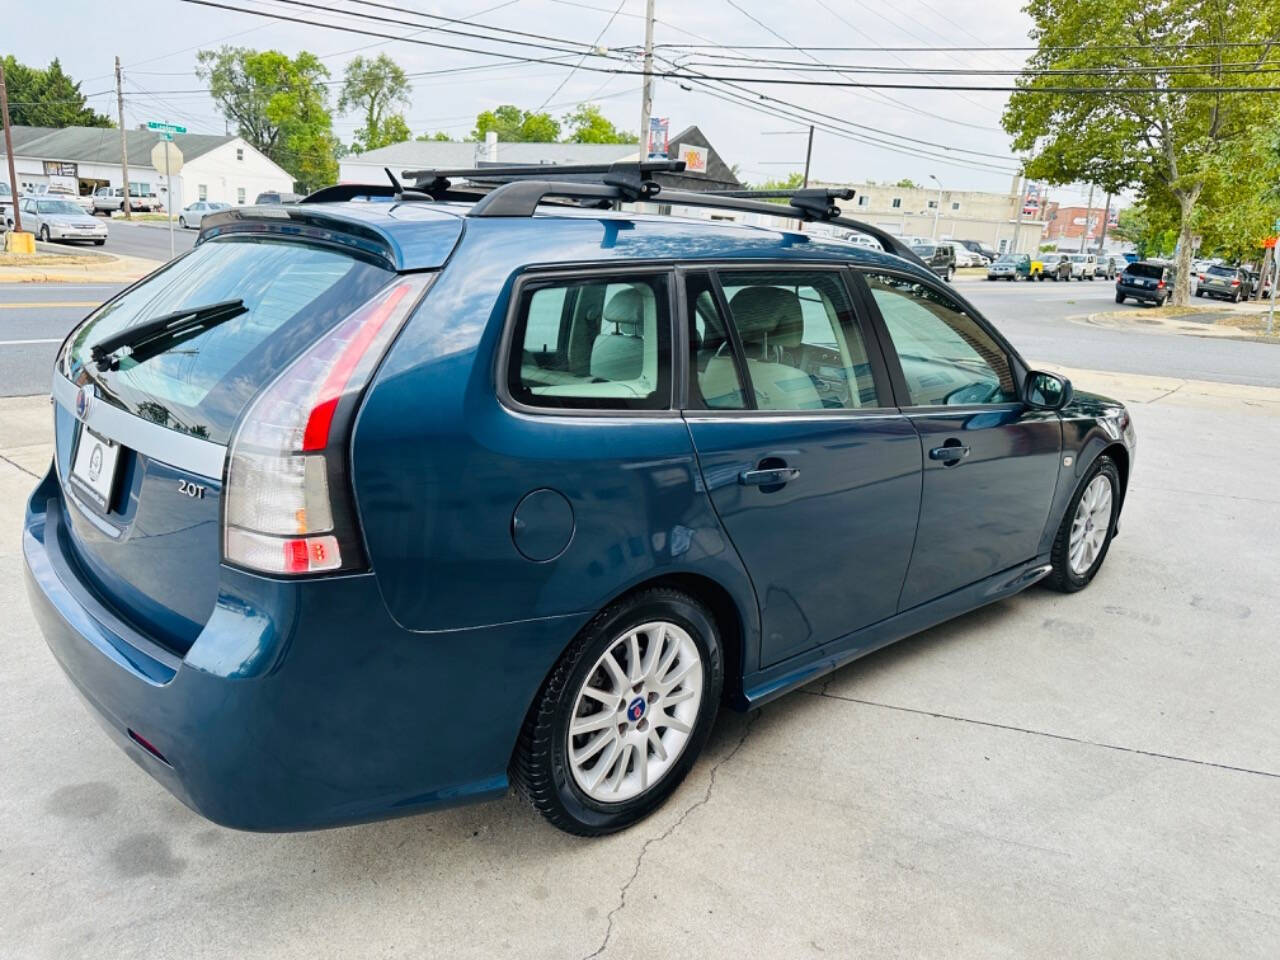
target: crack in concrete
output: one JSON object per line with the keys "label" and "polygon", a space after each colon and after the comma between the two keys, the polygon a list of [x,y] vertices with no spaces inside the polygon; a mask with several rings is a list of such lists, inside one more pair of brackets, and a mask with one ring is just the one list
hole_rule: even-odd
{"label": "crack in concrete", "polygon": [[1146,401],[1144,405],[1152,405],[1180,391],[1186,384],[1184,383],[1179,383],[1176,387],[1158,396],[1151,400]]}
{"label": "crack in concrete", "polygon": [[40,479],[40,475],[20,465],[3,454],[0,454],[0,460],[8,464],[16,469],[37,479]]}
{"label": "crack in concrete", "polygon": [[607,948],[612,937],[618,915],[626,908],[628,891],[638,878],[645,857],[650,847],[670,837],[687,819],[694,811],[706,805],[710,800],[720,768],[734,758],[744,745],[754,725],[761,715],[761,711],[757,709],[748,721],[739,740],[727,754],[713,765],[704,794],[683,811],[674,823],[660,834],[645,841],[636,857],[632,873],[619,889],[619,903],[608,915],[605,935],[600,944],[594,951],[585,956],[582,960],[592,960],[602,955]]}
{"label": "crack in concrete", "polygon": [[998,729],[1120,752],[1271,778],[1280,779],[1280,773],[1203,760],[1096,741],[1008,724],[971,718],[834,694],[801,690],[810,695],[917,715]]}

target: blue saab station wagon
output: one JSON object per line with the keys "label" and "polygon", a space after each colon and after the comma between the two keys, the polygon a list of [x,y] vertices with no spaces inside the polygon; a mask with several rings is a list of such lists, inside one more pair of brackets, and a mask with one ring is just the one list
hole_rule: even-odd
{"label": "blue saab station wagon", "polygon": [[[100,307],[66,339],[53,371],[54,463],[29,502],[23,539],[30,597],[53,654],[111,736],[147,771],[204,817],[237,828],[283,831],[362,821],[503,794],[512,782],[557,827],[587,835],[622,829],[662,804],[696,761],[721,704],[753,708],[895,640],[1044,581],[1067,592],[1089,584],[1115,535],[1135,449],[1126,409],[1030,367],[981,315],[882,230],[839,217],[836,192],[802,191],[783,204],[662,190],[653,163],[602,170],[484,172],[489,190],[456,185],[450,171],[419,174],[417,189],[331,187],[297,205],[243,208],[207,215],[196,247]],[[791,231],[606,209],[658,196],[663,203],[813,218],[874,235],[886,252]]]}

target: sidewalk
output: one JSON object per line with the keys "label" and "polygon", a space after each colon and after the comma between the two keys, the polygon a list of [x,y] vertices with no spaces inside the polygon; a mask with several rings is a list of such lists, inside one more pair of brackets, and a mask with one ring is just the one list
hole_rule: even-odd
{"label": "sidewalk", "polygon": [[1194,298],[1188,307],[1165,307],[1134,310],[1112,310],[1096,312],[1081,318],[1083,322],[1097,326],[1141,332],[1225,338],[1264,342],[1280,342],[1280,308],[1275,323],[1275,331],[1269,338],[1264,331],[1271,301],[1219,302]]}

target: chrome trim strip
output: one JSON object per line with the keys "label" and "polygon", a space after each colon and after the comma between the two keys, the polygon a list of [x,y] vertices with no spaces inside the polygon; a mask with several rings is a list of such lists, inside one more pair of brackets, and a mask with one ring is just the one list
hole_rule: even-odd
{"label": "chrome trim strip", "polygon": [[[221,483],[226,455],[226,446],[181,433],[133,415],[100,399],[91,406],[85,422],[98,433],[148,457],[201,477]],[[55,371],[52,387],[53,399],[74,416],[78,389],[70,380]]]}

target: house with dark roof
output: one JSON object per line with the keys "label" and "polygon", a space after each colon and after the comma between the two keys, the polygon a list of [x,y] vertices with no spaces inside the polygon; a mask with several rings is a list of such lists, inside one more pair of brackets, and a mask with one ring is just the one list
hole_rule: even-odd
{"label": "house with dark roof", "polygon": [[[173,139],[183,157],[182,170],[166,178],[164,170],[153,167],[151,153],[162,137],[154,131],[134,129],[126,131],[129,178],[136,194],[154,194],[174,210],[201,199],[236,204],[253,203],[258,194],[269,191],[292,192],[292,176],[241,138],[234,135],[176,134]],[[18,192],[46,184],[61,183],[86,196],[101,188],[122,186],[122,147],[120,129],[79,127],[51,128],[15,126],[11,129]],[[5,146],[0,138],[0,158]]]}
{"label": "house with dark roof", "polygon": [[[340,162],[340,181],[347,183],[386,184],[385,167],[398,176],[405,171],[429,169],[469,168],[489,164],[601,164],[639,160],[639,144],[586,144],[559,142],[503,142],[491,134],[488,140],[481,142],[433,141],[407,141],[343,158]],[[654,178],[667,187],[704,191],[739,189],[743,186],[697,126],[689,126],[669,139],[670,158],[686,160],[687,170],[681,174],[661,174]]]}

